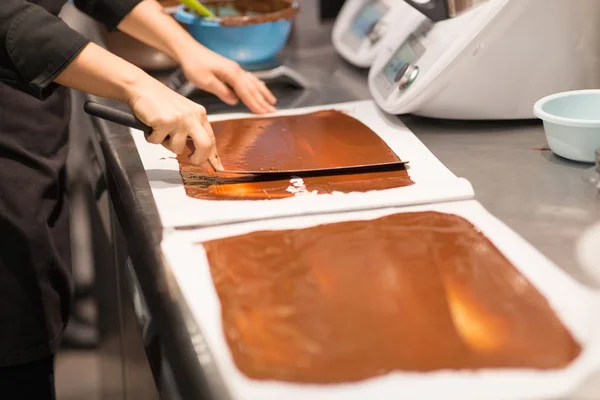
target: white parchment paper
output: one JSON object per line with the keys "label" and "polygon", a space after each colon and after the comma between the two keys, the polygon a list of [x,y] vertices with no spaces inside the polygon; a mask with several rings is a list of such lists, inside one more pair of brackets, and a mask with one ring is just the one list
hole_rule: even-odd
{"label": "white parchment paper", "polygon": [[[250,400],[305,400],[325,399],[329,400],[400,399],[442,399],[479,400],[564,398],[600,366],[600,294],[576,282],[500,221],[490,214],[475,200],[419,206],[284,218],[226,225],[198,230],[173,232],[168,234],[162,246],[164,256],[200,329],[204,335],[218,367],[235,399]],[[431,210],[459,215],[477,226],[515,266],[549,301],[560,318],[584,348],[582,355],[565,370],[545,372],[530,370],[483,370],[477,373],[445,371],[431,374],[409,373],[395,373],[357,383],[333,385],[301,385],[276,382],[255,381],[247,378],[236,368],[223,335],[219,302],[211,277],[205,253],[202,247],[192,244],[202,241],[238,235],[261,230],[279,230],[299,228],[351,220],[368,220],[399,212]]]}
{"label": "white parchment paper", "polygon": [[[364,193],[328,194],[313,196],[300,196],[286,199],[229,201],[201,200],[188,197],[185,192],[180,174],[177,160],[173,159],[174,154],[162,147],[147,143],[141,131],[132,130],[132,134],[149,180],[162,222],[165,227],[184,226],[208,226],[218,224],[304,214],[357,210],[381,207],[422,204],[444,201],[471,199],[474,195],[471,184],[465,179],[458,178],[447,169],[400,120],[384,115],[371,100],[283,111],[274,115],[288,115],[308,113],[319,110],[337,109],[348,113],[368,126],[382,138],[401,159],[410,161],[408,172],[411,178],[416,184],[409,187],[391,189]],[[249,114],[226,114],[212,117],[210,121],[249,117]]]}

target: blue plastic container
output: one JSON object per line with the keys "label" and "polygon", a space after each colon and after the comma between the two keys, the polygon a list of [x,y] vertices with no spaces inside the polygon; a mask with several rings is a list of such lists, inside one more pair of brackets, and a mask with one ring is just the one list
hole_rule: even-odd
{"label": "blue plastic container", "polygon": [[600,148],[600,90],[583,90],[555,94],[539,100],[534,107],[534,114],[543,121],[549,147],[555,154],[575,161],[591,163],[595,163],[595,150]]}
{"label": "blue plastic container", "polygon": [[[208,19],[197,16],[187,11],[184,6],[179,6],[175,14],[175,18],[184,25],[193,37],[206,47],[246,67],[268,63],[275,59],[286,43],[291,31],[292,23],[291,19],[281,19],[269,22],[263,22],[238,26],[223,26],[218,18],[214,19]],[[297,3],[293,2],[290,7],[297,7]],[[210,2],[204,4],[210,8]]]}

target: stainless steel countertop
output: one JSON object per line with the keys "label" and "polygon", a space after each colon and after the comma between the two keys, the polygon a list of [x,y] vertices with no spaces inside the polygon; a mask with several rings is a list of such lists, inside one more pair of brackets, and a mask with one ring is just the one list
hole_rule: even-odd
{"label": "stainless steel countertop", "polygon": [[[600,202],[597,192],[582,181],[581,175],[592,166],[567,161],[539,148],[547,147],[542,126],[534,121],[502,122],[460,122],[442,121],[406,116],[401,119],[441,161],[457,175],[468,179],[474,186],[476,197],[488,210],[522,236],[558,265],[582,283],[594,285],[577,264],[574,251],[576,241],[586,228],[600,219]],[[282,56],[286,64],[301,73],[312,82],[313,87],[305,91],[277,88],[281,106],[299,107],[357,100],[370,99],[365,71],[352,67],[337,55],[330,41],[331,24],[317,22],[317,0],[303,0],[295,34]],[[158,217],[147,180],[141,179],[143,168],[127,130],[113,124],[100,124],[104,151],[113,175],[122,175],[123,185],[133,186],[118,195],[131,213],[139,214],[139,221],[143,221],[143,228],[160,229]],[[201,97],[210,114],[231,111],[208,97]],[[150,242],[142,245],[156,246],[161,234],[155,231]],[[146,295],[164,295],[155,292],[142,282],[142,287]],[[174,299],[174,293],[167,293],[169,303],[182,302],[182,298]],[[153,250],[158,268],[164,268],[157,252]],[[592,393],[600,393],[600,388],[590,389]],[[185,315],[185,304],[180,304],[179,307]],[[206,360],[202,360],[202,369],[207,368]],[[593,382],[598,386],[600,378],[594,378]],[[197,338],[192,337],[191,342],[198,343]],[[131,224],[137,222],[132,216]],[[182,328],[173,326],[174,330]]]}
{"label": "stainless steel countertop", "polygon": [[579,268],[575,255],[575,243],[586,228],[600,219],[600,202],[597,190],[583,181],[582,176],[592,166],[565,160],[546,150],[538,150],[547,146],[542,126],[536,122],[486,122],[476,123],[433,121],[406,116],[403,121],[439,159],[456,174],[469,180],[474,186],[476,199],[492,213],[517,232],[558,265],[582,283],[593,285],[592,280]]}

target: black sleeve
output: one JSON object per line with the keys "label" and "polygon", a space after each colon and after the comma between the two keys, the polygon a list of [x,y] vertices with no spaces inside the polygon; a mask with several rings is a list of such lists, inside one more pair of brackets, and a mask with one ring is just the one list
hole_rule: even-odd
{"label": "black sleeve", "polygon": [[74,0],[75,6],[83,12],[105,25],[109,30],[115,30],[118,25],[125,16],[138,4],[143,0]]}
{"label": "black sleeve", "polygon": [[62,71],[80,52],[89,43],[87,39],[68,27],[63,21],[51,14],[41,7],[24,0],[1,0],[0,13],[0,82],[43,99],[52,93],[57,86],[53,81]]}

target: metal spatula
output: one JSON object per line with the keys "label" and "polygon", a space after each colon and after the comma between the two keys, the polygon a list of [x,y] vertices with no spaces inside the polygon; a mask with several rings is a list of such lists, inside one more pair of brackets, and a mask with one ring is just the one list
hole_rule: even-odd
{"label": "metal spatula", "polygon": [[[405,169],[406,161],[350,166],[317,169],[262,171],[235,171],[215,169],[215,172],[221,173],[241,175],[252,175],[258,178],[263,177],[269,179],[297,177],[309,177],[356,174],[382,172],[386,172]],[[142,131],[148,135],[152,133],[152,128],[143,123],[131,113],[90,101],[87,101],[84,106],[85,111],[91,115],[100,118],[135,129]]]}

